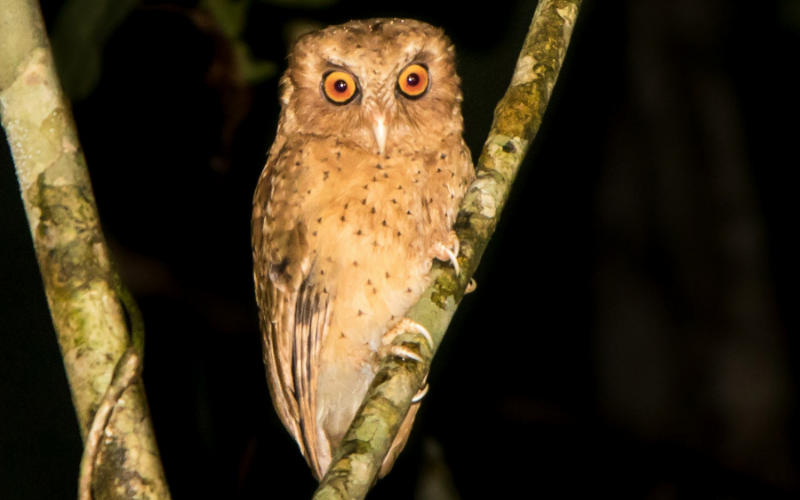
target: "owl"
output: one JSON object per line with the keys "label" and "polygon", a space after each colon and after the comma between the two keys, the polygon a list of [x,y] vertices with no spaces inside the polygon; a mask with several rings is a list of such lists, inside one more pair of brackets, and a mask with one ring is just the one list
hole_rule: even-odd
{"label": "owl", "polygon": [[[475,174],[470,155],[462,136],[461,95],[452,44],[442,30],[418,21],[399,19],[371,19],[334,26],[302,36],[289,54],[288,67],[280,82],[281,113],[276,138],[255,192],[252,225],[254,273],[268,383],[273,403],[284,425],[294,437],[317,480],[324,475],[377,370],[382,356],[391,355],[413,358],[414,354],[388,345],[401,330],[412,327],[425,334],[424,328],[403,317],[428,285],[433,258],[448,261],[457,267],[458,241],[452,229],[460,203]],[[414,402],[379,472],[381,477],[389,471],[407,439],[420,402]]]}

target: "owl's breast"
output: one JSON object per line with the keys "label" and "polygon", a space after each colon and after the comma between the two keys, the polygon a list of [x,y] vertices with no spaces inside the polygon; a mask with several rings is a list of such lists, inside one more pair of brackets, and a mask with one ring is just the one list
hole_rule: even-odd
{"label": "owl's breast", "polygon": [[282,207],[305,228],[305,237],[311,253],[313,280],[335,296],[334,316],[329,335],[341,335],[349,339],[376,344],[381,334],[413,304],[427,285],[434,243],[442,241],[451,228],[467,182],[463,168],[463,143],[459,139],[455,144],[436,142],[437,148],[395,148],[384,158],[332,138],[307,140],[301,144],[287,144],[276,163],[271,204]]}

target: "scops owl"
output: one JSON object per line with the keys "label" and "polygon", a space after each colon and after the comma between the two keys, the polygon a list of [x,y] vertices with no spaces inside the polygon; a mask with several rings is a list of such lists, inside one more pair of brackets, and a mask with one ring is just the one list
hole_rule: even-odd
{"label": "scops owl", "polygon": [[[470,155],[462,137],[461,97],[452,44],[440,29],[418,21],[397,19],[371,19],[334,26],[302,36],[292,49],[280,85],[281,112],[277,135],[255,192],[252,228],[255,285],[260,314],[266,369],[272,399],[281,420],[294,437],[317,479],[323,477],[377,370],[386,345],[399,333],[398,323],[409,326],[404,316],[428,285],[433,258],[448,260],[457,266],[458,241],[452,229],[460,203],[475,174]],[[406,441],[418,407],[414,403],[379,473],[386,475]]]}

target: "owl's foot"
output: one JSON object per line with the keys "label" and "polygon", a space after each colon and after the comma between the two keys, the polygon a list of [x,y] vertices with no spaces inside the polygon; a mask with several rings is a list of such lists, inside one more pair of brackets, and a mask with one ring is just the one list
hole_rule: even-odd
{"label": "owl's foot", "polygon": [[460,243],[456,234],[454,231],[450,231],[447,236],[446,242],[436,242],[433,247],[433,256],[438,259],[444,261],[450,261],[454,268],[457,275],[460,274],[460,267],[457,260],[460,248]]}
{"label": "owl's foot", "polygon": [[471,279],[464,292],[466,294],[473,292],[477,287],[477,283],[475,279]]}
{"label": "owl's foot", "polygon": [[430,348],[433,349],[433,341],[431,335],[422,325],[407,318],[403,318],[381,337],[383,346],[379,351],[382,356],[392,354],[405,359],[411,359],[420,362],[424,361],[419,355],[407,347],[394,345],[392,343],[396,337],[402,333],[409,331],[413,331],[422,335],[427,341]]}

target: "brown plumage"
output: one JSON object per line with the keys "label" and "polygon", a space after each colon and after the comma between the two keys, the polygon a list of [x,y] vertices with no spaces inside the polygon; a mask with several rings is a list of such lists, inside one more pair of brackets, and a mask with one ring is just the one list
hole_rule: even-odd
{"label": "brown plumage", "polygon": [[[333,26],[301,37],[289,55],[289,66],[281,81],[281,114],[277,135],[255,193],[252,226],[254,272],[269,387],[278,414],[299,445],[315,476],[320,479],[330,465],[332,454],[347,429],[377,369],[382,336],[401,319],[426,287],[433,258],[449,259],[444,247],[458,249],[452,228],[460,202],[474,175],[470,154],[462,138],[461,94],[455,68],[453,46],[440,29],[412,20],[374,19]],[[390,469],[407,438],[418,404],[414,404],[381,470],[381,477]]]}

